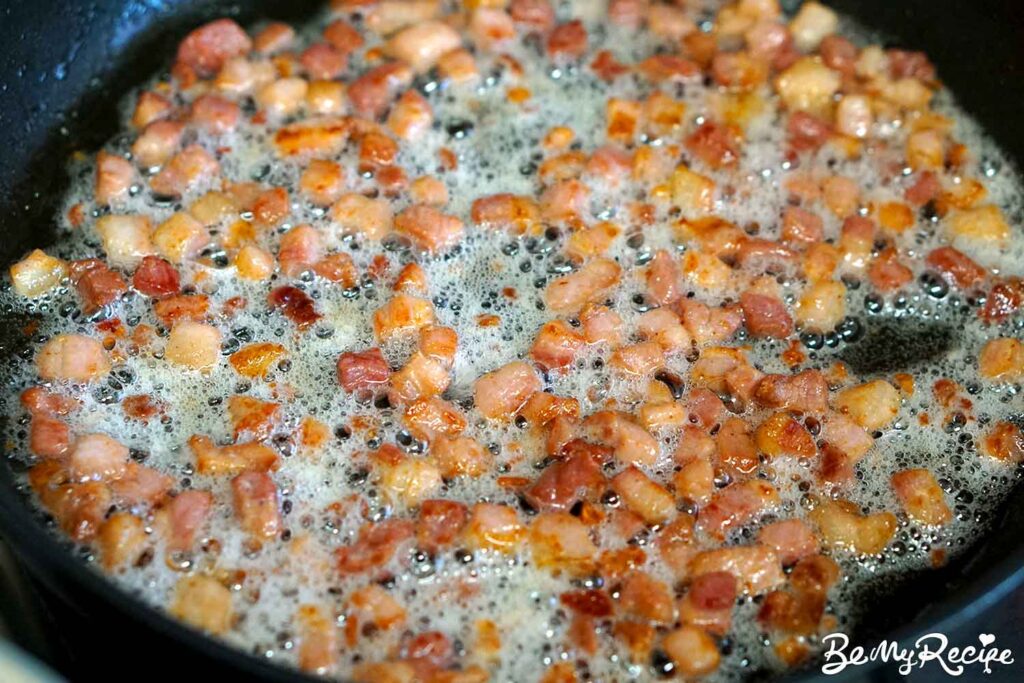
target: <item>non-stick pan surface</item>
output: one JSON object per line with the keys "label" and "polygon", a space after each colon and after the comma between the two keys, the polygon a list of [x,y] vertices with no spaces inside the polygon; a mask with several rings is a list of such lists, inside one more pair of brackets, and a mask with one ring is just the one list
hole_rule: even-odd
{"label": "non-stick pan surface", "polygon": [[[53,242],[56,201],[68,183],[63,168],[72,150],[95,150],[117,130],[116,105],[125,92],[165,66],[179,39],[202,20],[229,14],[243,22],[262,17],[296,20],[315,11],[320,3],[306,0],[249,0],[225,5],[206,0],[105,0],[96,3],[31,0],[0,7],[0,184],[0,263],[7,264],[32,248]],[[96,640],[117,649],[100,654],[109,659],[110,680],[119,680],[131,673],[157,679],[199,674],[207,679],[281,681],[312,680],[224,646],[192,631],[116,589],[74,556],[27,506],[9,461],[0,461],[0,531],[26,566],[29,575],[72,612],[101,618],[107,632]],[[936,2],[932,0],[833,0],[830,4],[883,34],[893,44],[926,51],[962,105],[971,112],[1019,165],[1024,159],[1024,40],[1024,15],[1017,0],[973,0],[969,2]],[[880,587],[878,606],[859,626],[854,641],[866,645],[883,637],[908,642],[918,633],[951,631],[965,625],[1024,582],[1024,491],[1018,490],[1004,505],[988,534],[946,568],[911,576],[899,584]],[[0,362],[28,362],[18,359],[17,321],[3,319],[0,311]],[[863,666],[827,680],[849,680],[867,673]],[[824,677],[809,668],[786,678],[808,680]],[[15,419],[18,406],[3,406],[0,419]],[[886,340],[880,339],[870,353],[887,354]],[[1018,229],[1024,217],[1011,216]]]}

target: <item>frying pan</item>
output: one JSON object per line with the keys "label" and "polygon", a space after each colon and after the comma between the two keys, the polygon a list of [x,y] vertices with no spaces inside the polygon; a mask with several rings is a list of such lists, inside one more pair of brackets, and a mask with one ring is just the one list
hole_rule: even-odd
{"label": "frying pan", "polygon": [[[266,17],[296,21],[316,11],[321,1],[247,0],[220,6],[210,0],[104,0],[95,3],[30,0],[0,8],[0,171],[0,263],[8,264],[32,248],[46,246],[55,238],[53,217],[68,180],[62,170],[72,150],[93,151],[117,131],[116,105],[126,91],[166,66],[180,38],[193,27],[216,16],[233,15],[242,23]],[[212,679],[304,682],[311,679],[207,638],[116,589],[78,559],[33,513],[16,485],[15,463],[0,459],[0,532],[63,620],[102,619],[102,633],[80,634],[94,639],[113,681],[130,674],[159,678],[197,674]],[[832,0],[831,5],[884,35],[888,43],[926,51],[958,99],[1018,163],[1024,160],[1024,100],[1020,88],[1024,81],[1024,15],[1017,0],[973,0],[969,2],[936,2],[932,0]],[[973,620],[1024,582],[1024,490],[1016,490],[994,517],[990,531],[945,568],[905,577],[904,581],[878,588],[876,608],[858,625],[852,641],[866,646],[883,637],[910,642],[916,635],[936,631],[950,633]],[[17,320],[0,319],[0,363],[27,362],[18,357]],[[813,666],[786,676],[794,681],[824,679]],[[848,680],[868,673],[862,666],[826,680]],[[0,411],[0,419],[16,419],[18,407],[10,404]],[[885,339],[873,340],[872,355],[887,354]],[[797,3],[782,1],[789,11]]]}

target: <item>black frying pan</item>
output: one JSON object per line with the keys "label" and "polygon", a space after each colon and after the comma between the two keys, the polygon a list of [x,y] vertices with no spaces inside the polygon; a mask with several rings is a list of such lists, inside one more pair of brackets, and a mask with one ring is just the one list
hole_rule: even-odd
{"label": "black frying pan", "polygon": [[[56,204],[68,181],[62,170],[72,149],[95,150],[117,130],[116,105],[127,90],[167,65],[178,41],[192,27],[215,16],[234,15],[243,23],[264,17],[297,20],[317,9],[319,1],[247,0],[220,6],[210,0],[101,0],[99,4],[53,0],[18,0],[0,8],[0,200],[0,264],[8,264],[32,248],[53,242]],[[301,681],[310,679],[210,640],[118,591],[77,559],[41,522],[16,489],[10,462],[0,461],[0,534],[11,544],[32,580],[40,585],[70,637],[95,639],[97,661],[105,663],[110,680],[197,675],[209,680]],[[831,0],[830,4],[890,38],[893,44],[926,51],[953,92],[1018,164],[1024,160],[1024,40],[1024,14],[1017,0]],[[1024,490],[1018,490],[1003,506],[989,534],[945,568],[908,577],[898,585],[879,587],[879,605],[859,626],[853,642],[866,645],[884,637],[909,642],[917,634],[935,631],[949,633],[969,623],[1024,582]],[[0,362],[18,362],[17,321],[3,319],[0,311]],[[103,624],[99,633],[69,633],[81,624]],[[848,679],[868,673],[862,666],[826,680]],[[789,677],[804,680],[825,678],[808,668]],[[5,406],[0,419],[15,419],[18,406]],[[873,353],[886,354],[882,339]],[[60,661],[60,643],[50,648]],[[1011,217],[1020,226],[1024,217]]]}

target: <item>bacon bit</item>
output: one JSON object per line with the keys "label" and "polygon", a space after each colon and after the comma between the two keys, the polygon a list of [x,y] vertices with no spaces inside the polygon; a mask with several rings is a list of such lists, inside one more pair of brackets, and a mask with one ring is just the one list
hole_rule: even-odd
{"label": "bacon bit", "polygon": [[584,450],[577,449],[572,455],[549,466],[524,493],[525,499],[534,507],[543,511],[569,511],[577,502],[591,499],[598,494],[606,481],[596,458]]}
{"label": "bacon bit", "polygon": [[985,454],[998,460],[1015,463],[1024,460],[1024,434],[1018,426],[1012,423],[1003,421],[998,423],[984,436],[982,444]]}
{"label": "bacon bit", "polygon": [[172,499],[165,509],[167,513],[168,522],[165,536],[168,550],[175,551],[190,551],[195,542],[196,535],[204,524],[212,510],[213,502],[213,495],[207,491],[189,490],[179,494]]}
{"label": "bacon bit", "polygon": [[819,548],[817,539],[812,529],[801,519],[790,519],[773,522],[763,527],[758,536],[758,541],[775,549],[783,565],[791,565],[803,558],[817,553]]}
{"label": "bacon bit", "polygon": [[657,83],[668,81],[684,81],[694,78],[700,74],[700,69],[698,65],[689,60],[673,54],[658,54],[650,56],[636,65],[637,71],[650,81]]}
{"label": "bacon bit", "polygon": [[522,362],[513,362],[489,373],[484,374],[477,379],[474,388],[474,395],[477,408],[484,416],[493,419],[509,420],[525,403],[531,395],[541,390],[542,384],[533,368]]}
{"label": "bacon bit", "polygon": [[939,197],[942,190],[941,184],[935,174],[931,171],[924,171],[919,173],[915,182],[906,191],[904,196],[907,201],[916,206],[921,206]]}
{"label": "bacon bit", "polygon": [[171,158],[159,173],[150,179],[150,186],[153,191],[161,195],[180,196],[200,182],[217,176],[221,170],[215,158],[207,151],[197,144],[192,144]]}
{"label": "bacon bit", "polygon": [[755,433],[755,440],[760,451],[766,455],[773,458],[785,454],[795,455],[801,457],[813,457],[817,451],[813,438],[803,425],[785,413],[776,413],[760,424]]}
{"label": "bacon bit", "polygon": [[155,299],[159,299],[178,294],[180,290],[180,277],[174,266],[164,259],[154,256],[144,256],[133,276],[132,285],[138,292]]}
{"label": "bacon bit", "polygon": [[507,229],[513,229],[519,233],[527,232],[539,221],[540,211],[536,201],[530,197],[504,193],[479,198],[473,202],[471,210],[471,219],[478,225],[490,228]]}
{"label": "bacon bit", "polygon": [[438,154],[442,170],[453,171],[458,169],[458,157],[453,151],[447,148],[440,148]]}
{"label": "bacon bit", "polygon": [[195,100],[192,104],[190,112],[190,122],[211,135],[223,135],[232,131],[236,127],[240,114],[240,109],[237,104],[218,95],[212,94],[204,94]]}
{"label": "bacon bit", "polygon": [[414,536],[416,531],[413,522],[406,520],[391,519],[364,526],[355,542],[337,549],[334,554],[341,574],[356,574],[384,564],[389,561],[401,543]]}
{"label": "bacon bit", "polygon": [[909,206],[905,204],[897,202],[888,202],[881,205],[878,209],[878,220],[880,225],[884,228],[898,232],[901,232],[909,228],[913,225],[915,220],[914,215]]}
{"label": "bacon bit", "polygon": [[195,71],[200,77],[209,77],[215,75],[229,58],[246,54],[252,49],[252,42],[243,29],[231,19],[223,18],[204,25],[188,34],[178,47],[177,56],[177,63]]}
{"label": "bacon bit", "polygon": [[784,339],[793,333],[793,321],[782,301],[775,297],[748,291],[741,294],[740,303],[747,329],[754,337],[766,337],[778,339]]}
{"label": "bacon bit", "polygon": [[944,246],[932,250],[927,256],[925,261],[928,266],[938,272],[946,282],[964,290],[968,290],[981,284],[987,275],[986,270],[960,251],[950,246]]}
{"label": "bacon bit", "polygon": [[231,484],[235,514],[242,529],[250,538],[257,541],[273,539],[279,532],[281,525],[277,487],[269,475],[264,472],[244,472],[233,479]]}
{"label": "bacon bit", "polygon": [[274,136],[275,147],[279,156],[295,156],[307,154],[327,155],[340,151],[348,137],[350,132],[350,123],[341,119],[322,119],[305,121],[287,125],[277,131]]}
{"label": "bacon bit", "polygon": [[607,82],[611,82],[620,76],[629,72],[629,68],[624,65],[616,59],[611,51],[607,50],[602,50],[596,55],[594,60],[590,64],[591,69],[598,77]]}
{"label": "bacon bit", "polygon": [[[435,396],[416,399],[410,402],[403,414],[403,421],[412,436],[417,439],[430,442],[439,436],[448,437],[456,437],[464,431],[467,425],[466,418],[456,406]],[[479,450],[478,446],[473,450]]]}
{"label": "bacon bit", "polygon": [[326,26],[323,32],[323,36],[326,41],[337,50],[342,53],[347,55],[359,49],[365,42],[361,33],[350,24],[341,19],[336,19]]}
{"label": "bacon bit", "polygon": [[553,58],[565,58],[571,60],[581,58],[586,51],[588,38],[587,32],[581,21],[574,20],[555,27],[548,36],[546,44],[548,54]]}
{"label": "bacon bit", "polygon": [[346,69],[348,61],[346,53],[338,50],[331,43],[313,43],[300,55],[300,62],[311,79],[329,80],[337,77]]}
{"label": "bacon bit", "polygon": [[359,391],[365,389],[374,389],[387,383],[390,377],[390,369],[380,350],[376,347],[366,351],[358,352],[344,352],[339,358],[337,364],[337,370],[339,381],[344,389],[349,392]]}
{"label": "bacon bit", "polygon": [[77,203],[69,208],[67,215],[69,222],[73,228],[78,228],[83,224],[86,218],[85,208],[81,203]]}
{"label": "bacon bit", "polygon": [[265,377],[273,363],[285,353],[285,348],[279,344],[266,342],[247,345],[229,357],[229,362],[238,374],[252,379]]}
{"label": "bacon bit", "polygon": [[451,544],[460,534],[468,519],[468,510],[466,506],[454,501],[440,499],[438,500],[426,500],[421,504],[416,527],[417,546],[430,553],[435,553],[442,548]]}
{"label": "bacon bit", "polygon": [[348,97],[357,113],[371,119],[377,119],[382,115],[400,90],[405,88],[412,82],[413,74],[409,66],[401,62],[389,62],[369,70],[350,84],[347,91]]}
{"label": "bacon bit", "polygon": [[104,306],[111,304],[119,299],[122,294],[126,292],[128,288],[122,276],[109,268],[102,262],[91,259],[85,262],[72,262],[71,267],[71,278],[76,284],[78,292],[84,302],[84,313],[89,314],[94,313]]}
{"label": "bacon bit", "polygon": [[529,353],[531,358],[543,369],[552,370],[563,368],[571,364],[576,356],[585,344],[584,338],[569,325],[562,320],[553,320],[542,326],[535,339]]}
{"label": "bacon bit", "polygon": [[126,397],[122,400],[122,409],[127,417],[145,422],[156,415],[163,413],[165,406],[162,402],[154,401],[150,395],[134,395]]}
{"label": "bacon bit", "polygon": [[249,443],[217,447],[209,437],[194,435],[187,441],[196,458],[196,470],[201,474],[207,474],[211,476],[232,476],[248,471],[273,471],[279,467],[279,455],[274,451],[261,443]]}
{"label": "bacon bit", "polygon": [[952,519],[952,514],[945,500],[945,494],[932,473],[925,469],[908,469],[892,474],[891,484],[904,509],[910,517],[924,525],[939,526],[946,524]]}
{"label": "bacon bit", "polygon": [[268,303],[272,309],[278,310],[295,323],[300,330],[305,330],[323,316],[315,310],[314,301],[307,293],[293,286],[283,286],[272,290],[268,297]]}
{"label": "bacon bit", "polygon": [[509,12],[513,20],[518,23],[524,24],[531,28],[545,33],[555,24],[555,11],[548,0],[512,0],[509,5]]}
{"label": "bacon bit", "polygon": [[800,111],[792,114],[787,125],[788,139],[790,147],[797,153],[816,150],[827,142],[832,133],[831,125],[806,112]]}
{"label": "bacon bit", "polygon": [[433,207],[425,205],[415,205],[405,209],[395,217],[394,228],[397,233],[407,236],[418,248],[434,254],[449,250],[461,241],[464,231],[463,223],[457,217],[443,213]]}
{"label": "bacon bit", "polygon": [[177,322],[184,321],[202,322],[207,318],[209,307],[209,299],[207,295],[199,294],[189,294],[185,295],[177,295],[154,302],[154,313],[165,327],[170,328]]}
{"label": "bacon bit", "polygon": [[987,295],[984,308],[979,312],[979,316],[987,323],[998,323],[1004,321],[1018,310],[1024,301],[1024,280],[1013,278],[995,284]]}
{"label": "bacon bit", "polygon": [[894,248],[890,247],[881,252],[872,262],[868,270],[868,275],[872,284],[878,291],[886,293],[898,290],[913,279],[913,272],[899,261],[897,252]]}
{"label": "bacon bit", "polygon": [[755,395],[758,402],[767,407],[811,413],[824,413],[828,407],[828,384],[823,374],[817,370],[806,370],[794,375],[766,375],[758,386]]}

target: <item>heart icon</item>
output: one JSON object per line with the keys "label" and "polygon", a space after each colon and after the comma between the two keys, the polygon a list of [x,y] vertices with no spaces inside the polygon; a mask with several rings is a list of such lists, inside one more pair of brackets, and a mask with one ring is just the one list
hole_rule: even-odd
{"label": "heart icon", "polygon": [[995,636],[992,634],[979,634],[979,640],[983,646],[987,647],[988,646],[995,641]]}

